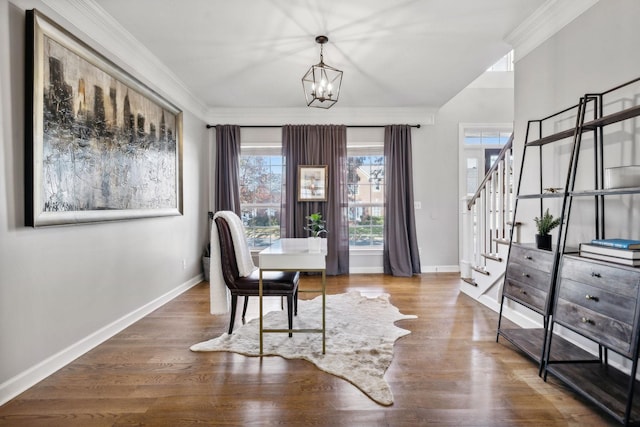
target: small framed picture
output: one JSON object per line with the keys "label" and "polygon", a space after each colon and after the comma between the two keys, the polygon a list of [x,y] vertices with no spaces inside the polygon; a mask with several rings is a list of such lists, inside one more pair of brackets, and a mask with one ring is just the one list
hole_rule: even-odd
{"label": "small framed picture", "polygon": [[298,201],[326,201],[327,199],[326,191],[327,177],[327,166],[325,165],[316,166],[306,165],[300,165],[298,169]]}

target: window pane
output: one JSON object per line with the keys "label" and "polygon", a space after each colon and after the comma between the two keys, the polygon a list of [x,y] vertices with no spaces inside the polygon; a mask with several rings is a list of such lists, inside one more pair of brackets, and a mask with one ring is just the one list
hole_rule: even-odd
{"label": "window pane", "polygon": [[280,207],[263,207],[249,206],[245,205],[242,209],[242,218],[247,236],[248,243],[251,248],[264,248],[270,246],[276,240],[280,239]]}
{"label": "window pane", "polygon": [[477,146],[486,145],[503,145],[507,143],[511,134],[511,129],[489,128],[484,129],[482,128],[464,128],[464,144]]}
{"label": "window pane", "polygon": [[478,174],[478,160],[475,158],[467,158],[466,174],[467,188],[467,194],[472,195],[474,194],[479,184],[478,179],[479,179]]}
{"label": "window pane", "polygon": [[383,243],[382,235],[384,221],[383,217],[384,205],[384,158],[382,154],[383,148],[380,146],[369,148],[365,153],[361,147],[358,151],[359,156],[348,156],[348,181],[349,211],[349,238],[350,246],[359,248],[374,247],[380,248]]}
{"label": "window pane", "polygon": [[258,153],[249,151],[246,155],[244,151],[240,160],[240,188],[241,214],[249,245],[252,249],[261,249],[267,247],[275,240],[280,239],[280,207],[283,181],[284,163],[282,156],[278,155],[272,155],[264,150]]}

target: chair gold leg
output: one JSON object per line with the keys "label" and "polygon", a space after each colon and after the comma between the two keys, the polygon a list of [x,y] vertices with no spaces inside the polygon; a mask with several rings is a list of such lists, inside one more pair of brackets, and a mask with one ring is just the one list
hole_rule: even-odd
{"label": "chair gold leg", "polygon": [[259,319],[260,337],[259,342],[260,340],[259,351],[260,355],[264,354],[263,353],[263,278],[262,270],[259,271]]}
{"label": "chair gold leg", "polygon": [[325,318],[326,312],[326,270],[322,270],[322,354],[325,354],[326,347],[325,343],[326,333],[326,316]]}

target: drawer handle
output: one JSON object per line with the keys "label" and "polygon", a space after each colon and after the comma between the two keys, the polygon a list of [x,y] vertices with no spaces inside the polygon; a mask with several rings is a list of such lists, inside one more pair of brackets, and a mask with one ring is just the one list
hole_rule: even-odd
{"label": "drawer handle", "polygon": [[532,257],[530,256],[525,256],[525,259],[530,260],[532,260]]}
{"label": "drawer handle", "polygon": [[595,325],[595,322],[592,320],[585,317],[582,317],[581,319],[582,323],[590,324]]}
{"label": "drawer handle", "polygon": [[601,278],[601,274],[596,272],[592,272],[591,275],[592,277]]}
{"label": "drawer handle", "polygon": [[529,278],[530,276],[530,275],[526,273],[522,273],[522,276],[525,277]]}
{"label": "drawer handle", "polygon": [[528,293],[526,291],[521,289],[520,292],[521,294],[525,295]]}
{"label": "drawer handle", "polygon": [[587,300],[591,300],[597,302],[599,301],[599,297],[588,294],[587,293],[585,297]]}

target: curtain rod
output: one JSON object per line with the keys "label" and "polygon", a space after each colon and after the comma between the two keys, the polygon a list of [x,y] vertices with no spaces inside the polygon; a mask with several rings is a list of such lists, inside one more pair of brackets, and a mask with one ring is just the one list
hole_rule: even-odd
{"label": "curtain rod", "polygon": [[[241,128],[281,128],[283,125],[240,125]],[[347,125],[347,127],[352,128],[382,128],[386,125]],[[206,127],[208,129],[212,128],[216,128],[216,125],[207,124]],[[409,125],[410,127],[415,128],[421,128],[420,124],[415,125]]]}

